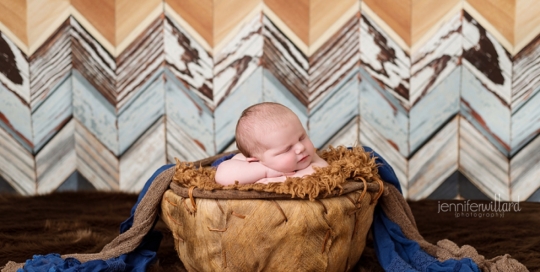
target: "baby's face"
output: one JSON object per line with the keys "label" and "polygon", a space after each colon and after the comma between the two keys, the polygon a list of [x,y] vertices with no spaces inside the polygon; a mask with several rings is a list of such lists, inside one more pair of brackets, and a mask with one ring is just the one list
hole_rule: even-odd
{"label": "baby's face", "polygon": [[298,119],[294,120],[274,129],[265,129],[257,132],[258,142],[262,144],[263,152],[257,155],[260,162],[264,165],[270,168],[284,173],[288,173],[303,169],[309,166],[314,159],[315,149],[305,130]]}

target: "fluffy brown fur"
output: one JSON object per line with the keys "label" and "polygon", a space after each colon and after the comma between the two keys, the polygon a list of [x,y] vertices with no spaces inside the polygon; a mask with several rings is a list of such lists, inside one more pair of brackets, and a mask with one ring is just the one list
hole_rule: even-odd
{"label": "fluffy brown fur", "polygon": [[378,168],[374,158],[361,147],[355,147],[350,150],[343,146],[339,146],[335,148],[331,146],[330,148],[319,153],[322,158],[327,161],[329,165],[323,168],[317,168],[314,174],[302,178],[296,177],[288,177],[285,182],[281,183],[259,184],[249,184],[241,185],[237,183],[233,185],[225,186],[219,184],[215,182],[215,175],[216,169],[211,167],[201,167],[197,168],[194,164],[177,161],[176,171],[172,181],[188,188],[193,186],[204,190],[253,190],[285,194],[290,194],[294,197],[307,197],[311,200],[320,195],[326,194],[337,188],[342,190],[342,185],[348,181],[357,181],[376,182],[380,181],[380,177],[378,173]]}

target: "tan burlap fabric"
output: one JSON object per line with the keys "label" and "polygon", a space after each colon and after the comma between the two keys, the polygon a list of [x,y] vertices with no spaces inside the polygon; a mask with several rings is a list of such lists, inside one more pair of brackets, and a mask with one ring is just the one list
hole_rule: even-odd
{"label": "tan burlap fabric", "polygon": [[171,189],[165,193],[162,203],[162,218],[172,231],[176,249],[182,262],[188,271],[334,271],[348,271],[358,262],[365,246],[367,233],[371,225],[375,203],[370,204],[372,198],[368,195],[360,198],[362,192],[357,191],[346,195],[313,201],[305,200],[289,200],[253,199],[249,200],[221,199],[196,199],[196,212],[190,199],[177,196]]}

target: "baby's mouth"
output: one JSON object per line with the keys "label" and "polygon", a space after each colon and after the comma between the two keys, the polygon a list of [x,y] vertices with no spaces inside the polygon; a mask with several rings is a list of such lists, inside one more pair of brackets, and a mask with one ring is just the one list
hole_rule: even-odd
{"label": "baby's mouth", "polygon": [[310,156],[308,155],[305,156],[300,160],[297,162],[303,162]]}

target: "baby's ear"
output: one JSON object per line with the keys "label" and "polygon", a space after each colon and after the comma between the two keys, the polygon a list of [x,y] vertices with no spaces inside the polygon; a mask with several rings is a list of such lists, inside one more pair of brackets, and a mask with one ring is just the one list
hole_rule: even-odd
{"label": "baby's ear", "polygon": [[259,160],[257,158],[251,157],[247,157],[246,160],[248,162],[258,162]]}

